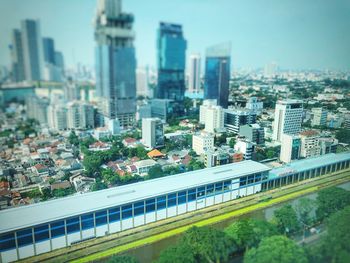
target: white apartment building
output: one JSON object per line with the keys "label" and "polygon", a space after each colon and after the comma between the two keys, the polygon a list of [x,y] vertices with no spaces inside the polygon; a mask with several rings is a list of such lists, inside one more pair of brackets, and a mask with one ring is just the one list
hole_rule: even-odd
{"label": "white apartment building", "polygon": [[65,130],[68,128],[67,117],[67,108],[62,104],[51,104],[48,108],[48,124],[50,129],[57,130]]}
{"label": "white apartment building", "polygon": [[67,108],[67,123],[68,129],[80,129],[82,130],[95,127],[94,126],[94,110],[93,106],[84,102],[79,101],[76,101],[68,103]]}
{"label": "white apartment building", "polygon": [[289,134],[294,135],[299,133],[301,129],[302,120],[303,114],[303,106],[301,100],[284,100],[282,101],[277,101],[275,111],[274,125],[273,132],[273,140],[277,141],[281,141],[282,134]]}
{"label": "white apartment building", "polygon": [[194,134],[192,138],[192,149],[199,155],[204,154],[206,151],[214,149],[214,137],[212,134],[206,133],[202,133],[200,134]]}
{"label": "white apartment building", "polygon": [[244,158],[244,160],[251,160],[254,150],[254,144],[248,140],[247,140],[243,137],[238,137],[238,138],[235,144],[234,149],[237,152],[239,152],[243,154]]}
{"label": "white apartment building", "polygon": [[308,130],[301,133],[300,132],[301,144],[301,149],[300,153],[301,157],[303,157],[307,158],[321,155],[320,138],[320,137],[317,131],[312,130]]}
{"label": "white apartment building", "polygon": [[161,119],[159,118],[143,118],[142,121],[142,140],[145,146],[152,148],[155,148],[164,146],[164,132],[163,123]]}
{"label": "white apartment building", "polygon": [[312,116],[311,125],[314,126],[326,126],[327,124],[327,117],[328,113],[327,110],[326,110],[322,108],[312,108]]}
{"label": "white apartment building", "polygon": [[224,130],[224,112],[222,107],[216,105],[216,100],[205,100],[203,104],[203,105],[200,106],[200,123],[204,124],[205,125],[205,129],[204,129],[206,132],[213,133]]}
{"label": "white apartment building", "polygon": [[301,144],[301,140],[299,136],[295,135],[282,134],[282,140],[281,138],[282,143],[281,144],[280,161],[287,163],[291,162],[292,160],[296,160],[300,158]]}

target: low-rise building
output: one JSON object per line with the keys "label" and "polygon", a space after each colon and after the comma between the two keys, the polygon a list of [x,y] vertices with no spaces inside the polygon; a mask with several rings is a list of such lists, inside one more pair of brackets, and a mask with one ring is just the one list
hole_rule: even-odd
{"label": "low-rise building", "polygon": [[308,130],[300,133],[301,143],[301,157],[308,158],[316,156],[319,156],[321,153],[321,148],[319,144],[319,139],[320,137],[318,132],[314,130]]}
{"label": "low-rise building", "polygon": [[147,175],[150,169],[156,165],[157,165],[157,162],[151,159],[148,159],[140,161],[134,163],[133,165],[136,167],[137,171],[138,174],[142,176]]}
{"label": "low-rise building", "polygon": [[192,137],[192,148],[196,153],[196,154],[200,155],[206,152],[207,151],[212,150],[214,147],[214,137],[212,134],[206,133],[203,133],[199,134],[194,134]]}
{"label": "low-rise building", "polygon": [[264,144],[265,131],[264,130],[260,125],[255,123],[256,124],[250,124],[241,126],[239,130],[239,135],[245,137],[252,142],[258,144],[256,145],[260,145]]}
{"label": "low-rise building", "polygon": [[280,160],[283,162],[288,163],[294,160],[296,160],[300,158],[301,144],[301,140],[299,136],[295,135],[282,134],[281,145]]}
{"label": "low-rise building", "polygon": [[238,137],[238,138],[234,147],[234,150],[243,154],[244,158],[244,160],[251,160],[254,152],[255,146],[252,142],[243,137]]}

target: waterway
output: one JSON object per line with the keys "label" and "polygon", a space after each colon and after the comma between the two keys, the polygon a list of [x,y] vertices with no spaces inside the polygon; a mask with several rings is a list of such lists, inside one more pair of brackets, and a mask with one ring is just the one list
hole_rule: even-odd
{"label": "waterway", "polygon": [[[158,258],[161,251],[171,245],[175,245],[177,241],[182,235],[178,235],[167,238],[155,243],[150,244],[128,251],[127,255],[131,255],[135,257],[142,263],[149,263],[153,262]],[[253,218],[271,220],[273,216],[274,211],[282,206],[287,203],[291,203],[294,207],[298,202],[301,197],[298,198],[268,208],[258,211],[253,212],[240,217],[241,218]],[[236,218],[232,218],[222,221],[211,226],[220,229],[224,229],[238,219]],[[350,182],[348,182],[337,186],[350,191]],[[306,197],[312,199],[316,199],[318,193],[313,193],[303,197]],[[242,258],[237,258],[231,262],[234,263],[238,263],[242,262]]]}

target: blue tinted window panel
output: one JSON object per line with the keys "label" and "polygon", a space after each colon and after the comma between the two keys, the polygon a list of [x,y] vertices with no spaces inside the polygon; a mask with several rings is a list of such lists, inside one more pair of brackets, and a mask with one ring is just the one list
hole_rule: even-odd
{"label": "blue tinted window panel", "polygon": [[166,208],[166,196],[161,196],[157,198],[157,210],[163,209]]}
{"label": "blue tinted window panel", "polygon": [[132,217],[132,206],[131,204],[129,205],[122,206],[122,219],[126,219]]}
{"label": "blue tinted window panel", "polygon": [[196,200],[196,188],[194,188],[189,190],[188,191],[188,200],[189,202],[192,201]]}
{"label": "blue tinted window panel", "polygon": [[150,199],[146,200],[146,213],[155,211],[155,199],[153,198],[154,199]]}
{"label": "blue tinted window panel", "polygon": [[145,209],[144,205],[144,201],[140,202],[134,203],[134,216],[143,215],[144,213],[144,209]]}
{"label": "blue tinted window panel", "polygon": [[79,217],[76,217],[72,218],[66,220],[67,234],[72,233],[80,231],[80,219]]}
{"label": "blue tinted window panel", "polygon": [[215,191],[217,192],[221,192],[223,187],[223,183],[221,182],[217,183],[215,185]]}
{"label": "blue tinted window panel", "polygon": [[118,221],[120,221],[120,207],[116,207],[118,208],[113,208],[109,210],[109,221],[110,223]]}
{"label": "blue tinted window panel", "polygon": [[186,203],[186,191],[181,191],[183,192],[179,192],[178,195],[178,204],[182,204]]}
{"label": "blue tinted window panel", "polygon": [[82,231],[83,230],[94,228],[94,222],[93,213],[89,213],[91,214],[88,214],[81,216]]}
{"label": "blue tinted window panel", "polygon": [[214,191],[214,184],[209,184],[211,185],[207,185],[207,194],[212,194]]}
{"label": "blue tinted window panel", "polygon": [[32,230],[31,228],[29,229],[25,229],[17,232],[17,236],[18,246],[23,246],[31,244],[33,244]]}
{"label": "blue tinted window panel", "polygon": [[0,252],[12,249],[15,249],[16,247],[14,235],[14,233],[6,233],[8,234],[4,234],[0,235]]}
{"label": "blue tinted window panel", "polygon": [[176,193],[172,194],[169,194],[168,197],[168,207],[175,206],[176,204]]}
{"label": "blue tinted window panel", "polygon": [[103,211],[96,212],[95,215],[96,226],[106,225],[107,223],[107,210],[103,210]]}
{"label": "blue tinted window panel", "polygon": [[201,197],[205,195],[205,187],[204,186],[202,187],[197,188],[197,197]]}
{"label": "blue tinted window panel", "polygon": [[44,225],[38,226],[34,228],[34,232],[35,242],[39,242],[41,241],[48,240],[49,238],[49,227],[47,223],[46,225]]}
{"label": "blue tinted window panel", "polygon": [[65,235],[64,221],[62,220],[63,221],[59,221],[52,223],[51,224],[51,237],[53,238],[58,237],[64,235]]}

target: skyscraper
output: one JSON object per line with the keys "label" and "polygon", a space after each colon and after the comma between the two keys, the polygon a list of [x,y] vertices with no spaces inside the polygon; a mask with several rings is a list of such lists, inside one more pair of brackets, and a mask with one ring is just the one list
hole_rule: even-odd
{"label": "skyscraper", "polygon": [[46,63],[55,64],[55,53],[54,40],[51,38],[45,37],[47,38],[43,38],[43,46],[44,56],[44,60]]}
{"label": "skyscraper", "polygon": [[200,83],[201,63],[201,59],[199,54],[192,54],[190,57],[189,73],[189,77],[188,88],[189,92],[199,92],[200,87]]}
{"label": "skyscraper", "polygon": [[12,42],[11,49],[12,69],[12,80],[15,82],[20,82],[25,80],[24,64],[24,60],[23,47],[22,40],[21,31],[17,29],[12,30]]}
{"label": "skyscraper", "polygon": [[135,49],[133,44],[134,34],[132,27],[134,20],[133,14],[123,13],[121,7],[121,0],[99,0],[95,22],[96,57],[96,90],[100,103],[100,108],[107,119],[118,119],[121,125],[125,127],[133,125],[136,111],[136,87],[135,72],[136,66]]}
{"label": "skyscraper", "polygon": [[230,77],[231,49],[231,43],[228,42],[220,44],[207,48],[206,52],[205,69],[205,75],[204,98],[207,99],[217,99],[218,104],[224,108],[228,108],[229,84]]}
{"label": "skyscraper", "polygon": [[142,138],[143,142],[147,147],[154,148],[163,147],[164,145],[164,130],[162,121],[158,118],[143,118],[142,121]]}
{"label": "skyscraper", "polygon": [[183,36],[182,26],[180,25],[161,22],[158,30],[157,41],[157,54],[158,76],[158,82],[155,97],[161,99],[172,99],[177,101],[181,101],[184,99],[185,87],[185,59],[187,43]]}
{"label": "skyscraper", "polygon": [[54,64],[62,70],[64,70],[64,58],[62,52],[58,51],[55,51],[54,54]]}
{"label": "skyscraper", "polygon": [[274,124],[273,135],[273,139],[280,142],[282,138],[282,134],[286,134],[295,135],[299,133],[301,129],[303,109],[302,101],[298,100],[283,100],[277,101],[275,111]]}
{"label": "skyscraper", "polygon": [[44,61],[43,57],[42,40],[40,30],[40,25],[39,21],[26,19],[21,21],[22,44],[23,48],[24,60],[24,65],[25,79],[29,81],[40,81],[43,77],[43,65]]}

